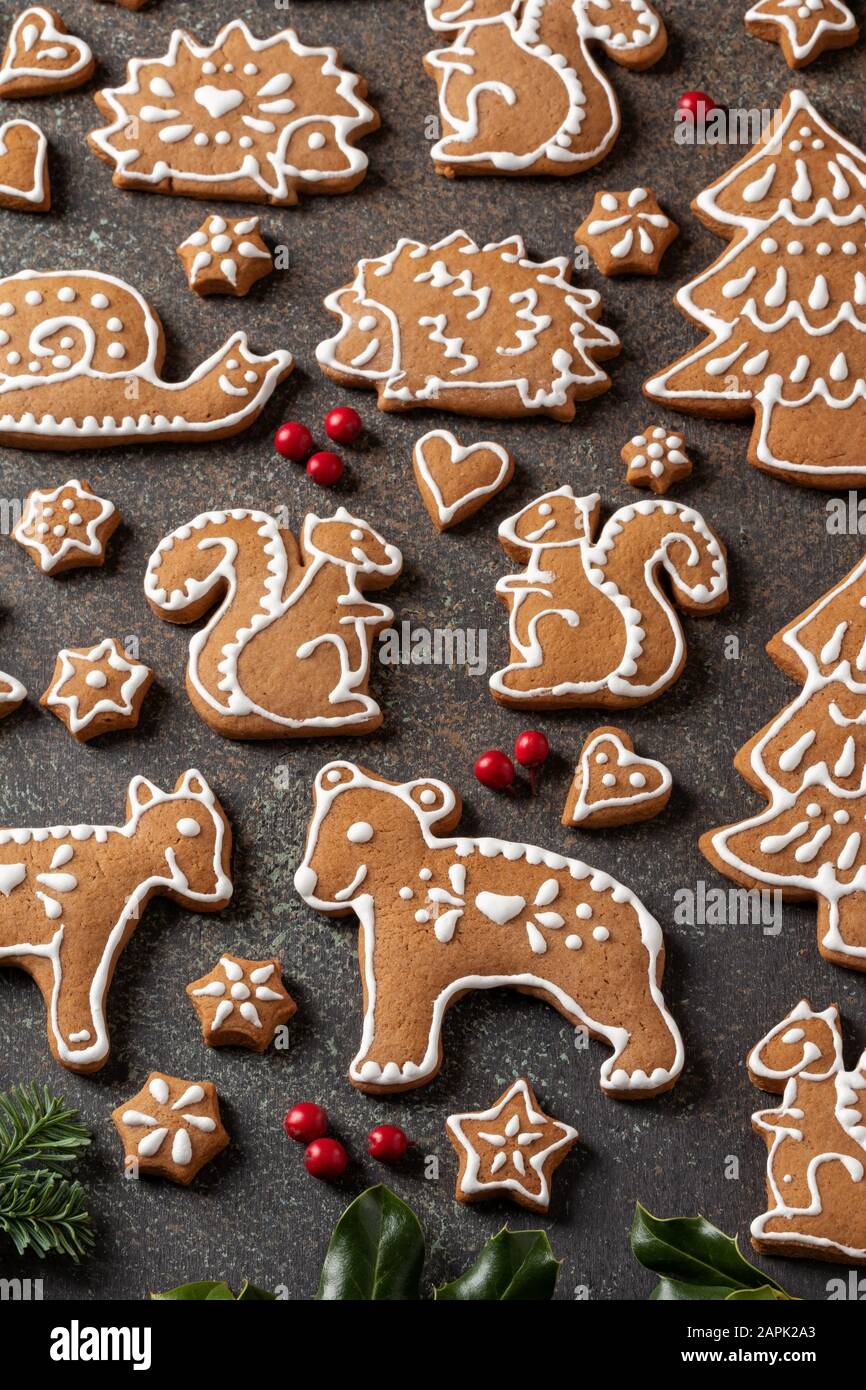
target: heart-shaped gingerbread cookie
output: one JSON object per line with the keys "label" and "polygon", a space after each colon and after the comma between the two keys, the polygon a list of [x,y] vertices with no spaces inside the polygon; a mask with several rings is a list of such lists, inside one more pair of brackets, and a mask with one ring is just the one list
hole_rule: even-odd
{"label": "heart-shaped gingerbread cookie", "polygon": [[47,140],[40,128],[32,122],[23,119],[7,121],[0,126],[0,207],[23,211],[36,212],[47,211],[50,207],[51,197],[47,161]]}
{"label": "heart-shaped gingerbread cookie", "polygon": [[67,90],[81,85],[91,77],[95,68],[95,60],[88,45],[68,32],[59,14],[39,5],[24,10],[15,21],[9,36],[0,66],[0,97],[31,97]]}
{"label": "heart-shaped gingerbread cookie", "polygon": [[514,460],[504,447],[487,440],[466,446],[448,430],[432,430],[417,441],[413,456],[414,472],[422,498],[433,523],[440,531],[454,526],[474,513],[509,483],[514,471]]}
{"label": "heart-shaped gingerbread cookie", "polygon": [[659,814],[667,804],[672,790],[672,778],[669,769],[659,761],[640,757],[635,753],[632,739],[622,730],[611,725],[595,729],[585,740],[566,803],[562,824],[586,829],[602,828],[648,820]]}

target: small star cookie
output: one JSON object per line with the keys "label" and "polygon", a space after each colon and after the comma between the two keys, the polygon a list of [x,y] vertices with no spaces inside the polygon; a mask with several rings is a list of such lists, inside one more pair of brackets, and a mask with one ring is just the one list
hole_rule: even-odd
{"label": "small star cookie", "polygon": [[127,657],[116,639],[108,638],[93,646],[75,649],[62,649],[58,654],[51,682],[40,699],[40,704],[56,715],[79,742],[85,742],[104,733],[135,728],[138,724],[141,706],[153,680],[153,672],[144,664]]}
{"label": "small star cookie", "polygon": [[664,253],[679,234],[679,228],[663,211],[651,190],[639,187],[627,192],[601,192],[597,194],[592,211],[575,232],[575,242],[586,247],[599,271],[609,277],[625,274],[653,275],[657,273]]}
{"label": "small star cookie", "polygon": [[629,734],[614,726],[596,728],[584,742],[562,818],[563,825],[587,829],[602,828],[644,821],[657,816],[667,805],[673,788],[670,770],[660,761],[638,757]]}
{"label": "small star cookie", "polygon": [[621,457],[627,468],[627,482],[637,487],[648,487],[656,495],[665,495],[672,485],[690,476],[693,470],[693,463],[684,450],[684,437],[676,431],[671,432],[660,426],[649,426],[640,434],[633,437],[621,450]]}
{"label": "small star cookie", "polygon": [[95,70],[95,59],[88,45],[68,32],[59,15],[53,10],[40,6],[30,6],[15,19],[0,64],[0,98],[41,96],[69,90],[87,82]]}
{"label": "small star cookie", "polygon": [[745,22],[749,33],[763,40],[779,44],[789,68],[797,69],[805,68],[825,51],[847,47],[856,43],[859,37],[859,25],[849,5],[841,0],[760,0],[747,11]]}
{"label": "small star cookie", "polygon": [[258,230],[260,219],[256,216],[233,221],[213,214],[176,249],[185,269],[189,285],[198,295],[224,294],[242,298],[258,280],[271,274],[274,268],[271,253]]}
{"label": "small star cookie", "polygon": [[530,1082],[519,1077],[499,1098],[489,1110],[451,1115],[446,1119],[446,1134],[461,1159],[455,1194],[457,1201],[470,1202],[505,1196],[524,1207],[544,1212],[549,1208],[552,1175],[577,1140],[577,1130],[541,1112]]}
{"label": "small star cookie", "polygon": [[53,575],[78,567],[95,567],[104,564],[107,542],[120,523],[121,517],[113,503],[96,495],[86,481],[72,479],[52,490],[33,490],[26,499],[21,518],[13,530],[13,538],[30,553],[37,567],[44,573]]}
{"label": "small star cookie", "polygon": [[209,973],[188,985],[186,991],[201,1022],[204,1042],[209,1046],[240,1046],[263,1052],[273,1040],[277,1028],[287,1022],[297,1012],[297,1006],[281,982],[281,964],[278,959],[250,960],[226,953]]}
{"label": "small star cookie", "polygon": [[26,689],[20,681],[4,672],[0,671],[0,720],[20,707],[27,695]]}
{"label": "small star cookie", "polygon": [[50,178],[47,161],[47,139],[40,127],[28,120],[18,119],[0,123],[0,206],[12,210],[37,213],[49,211],[51,204]]}
{"label": "small star cookie", "polygon": [[229,1137],[221,1121],[216,1089],[211,1082],[191,1082],[159,1072],[151,1072],[141,1090],[112,1112],[112,1118],[124,1147],[124,1167],[135,1165],[139,1173],[164,1177],[182,1185],[188,1185],[204,1165],[219,1154],[229,1144]]}

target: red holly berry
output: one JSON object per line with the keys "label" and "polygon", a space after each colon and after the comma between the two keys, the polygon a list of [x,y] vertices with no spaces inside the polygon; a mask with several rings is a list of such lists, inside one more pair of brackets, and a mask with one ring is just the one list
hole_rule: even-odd
{"label": "red holly berry", "polygon": [[325,430],[329,438],[342,445],[352,445],[361,433],[363,428],[363,423],[358,413],[350,407],[344,407],[333,408],[326,416],[324,422]]}
{"label": "red holly berry", "polygon": [[304,1164],[311,1176],[325,1180],[334,1180],[342,1175],[348,1163],[348,1155],[343,1145],[335,1139],[324,1137],[316,1139],[307,1146],[304,1156]]}
{"label": "red holly berry", "polygon": [[328,1126],[328,1115],[325,1109],[313,1102],[302,1102],[293,1106],[286,1114],[283,1123],[286,1134],[292,1139],[306,1143],[320,1138],[326,1134]]}
{"label": "red holly berry", "polygon": [[550,750],[548,740],[544,734],[536,730],[527,730],[520,734],[515,743],[514,752],[517,762],[523,767],[529,770],[531,791],[534,796],[536,792],[536,772],[547,760]]}
{"label": "red holly berry", "polygon": [[407,1136],[401,1128],[387,1124],[381,1124],[372,1129],[368,1136],[368,1151],[373,1158],[386,1163],[397,1162],[405,1155],[408,1145]]}
{"label": "red holly berry", "polygon": [[498,791],[508,790],[512,787],[515,776],[515,770],[511,759],[502,751],[494,749],[485,752],[476,759],[474,770],[476,778],[487,788]]}
{"label": "red holly berry", "polygon": [[314,439],[308,428],[300,422],[294,421],[288,421],[281,425],[277,430],[274,437],[274,444],[277,451],[284,457],[293,462],[301,463],[310,455],[314,448]]}
{"label": "red holly berry", "polygon": [[705,120],[711,111],[718,109],[717,105],[709,95],[699,90],[685,92],[678,100],[678,110],[687,112],[695,119]]}
{"label": "red holly berry", "polygon": [[343,462],[337,454],[327,451],[318,451],[307,460],[306,471],[309,477],[319,485],[329,487],[334,485],[340,478],[343,472]]}

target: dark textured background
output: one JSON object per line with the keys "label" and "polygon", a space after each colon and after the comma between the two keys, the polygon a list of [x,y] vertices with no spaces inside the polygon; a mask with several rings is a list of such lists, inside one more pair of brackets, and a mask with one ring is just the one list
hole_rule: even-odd
{"label": "dark textured background", "polygon": [[[0,1082],[47,1081],[78,1107],[95,1134],[83,1172],[99,1237],[96,1253],[79,1268],[0,1255],[0,1274],[42,1275],[46,1297],[137,1297],[191,1278],[245,1276],[310,1297],[333,1223],[350,1197],[383,1177],[417,1208],[428,1237],[427,1279],[451,1278],[503,1223],[532,1227],[538,1219],[506,1203],[465,1209],[453,1201],[455,1158],[442,1130],[448,1112],[487,1105],[516,1074],[527,1073],[551,1112],[579,1127],[582,1141],[558,1175],[547,1229],[564,1264],[558,1297],[587,1285],[592,1299],[646,1298],[653,1282],[630,1257],[627,1235],[635,1198],[660,1215],[702,1213],[748,1243],[748,1222],[762,1209],[764,1149],[748,1121],[762,1100],[746,1078],[743,1053],[804,994],[847,1010],[852,1053],[866,1031],[866,980],[819,961],[813,907],[787,907],[780,937],[753,927],[673,926],[675,890],[718,881],[695,847],[698,834],[757,805],[731,767],[732,752],[795,692],[763,654],[764,640],[856,562],[863,542],[826,535],[824,494],[789,489],[747,467],[747,427],[686,421],[696,472],[673,496],[699,506],[729,544],[733,603],[718,619],[688,623],[689,667],[668,697],[624,719],[642,750],[671,764],[677,786],[666,814],[646,826],[582,837],[559,826],[571,762],[594,720],[592,711],[537,718],[558,751],[539,800],[498,798],[473,782],[472,759],[487,745],[509,746],[525,719],[493,704],[483,679],[440,668],[378,669],[373,680],[386,720],[373,739],[251,744],[223,742],[195,716],[182,688],[188,634],[157,621],[142,598],[143,567],[160,536],[205,508],[286,505],[293,518],[344,501],[404,548],[405,576],[389,594],[400,620],[489,629],[491,670],[505,663],[507,626],[493,584],[509,568],[494,534],[499,520],[547,487],[602,491],[607,507],[633,500],[618,454],[623,442],[660,413],[640,400],[640,382],[697,339],[669,302],[676,285],[711,261],[721,246],[689,213],[689,198],[732,162],[732,150],[674,146],[672,112],[680,91],[703,86],[725,105],[773,106],[793,81],[778,50],[746,36],[738,4],[664,0],[672,46],[658,68],[632,76],[608,65],[623,105],[623,134],[609,159],[577,179],[449,182],[434,177],[424,127],[436,104],[420,58],[431,43],[420,0],[303,0],[290,4],[158,0],[138,14],[92,0],[62,0],[63,18],[94,47],[99,84],[121,81],[127,56],[160,54],[176,24],[209,41],[222,22],[241,14],[260,35],[292,22],[308,43],[339,42],[345,64],[366,74],[384,129],[366,142],[372,172],[357,194],[262,211],[265,234],[291,249],[292,269],[258,285],[246,300],[200,300],[188,290],[173,248],[200,223],[208,204],[117,191],[83,140],[96,115],[88,90],[1,108],[39,120],[49,136],[54,205],[48,218],[0,212],[0,269],[98,268],[130,280],[162,313],[168,334],[167,375],[183,375],[242,325],[258,350],[289,346],[299,365],[255,427],[235,440],[201,448],[146,447],[64,455],[2,452],[0,492],[9,499],[80,474],[117,503],[125,517],[104,570],[47,579],[11,540],[0,544],[0,665],[26,682],[32,700],[0,730],[0,817],[10,825],[119,818],[128,777],[143,772],[167,787],[190,764],[212,779],[234,824],[236,897],[228,913],[204,918],[156,901],[120,961],[110,1000],[113,1058],[94,1078],[66,1074],[48,1057],[42,1001],[22,972],[0,971]],[[686,1034],[687,1070],[673,1093],[644,1105],[616,1103],[598,1092],[602,1046],[576,1051],[571,1028],[548,1006],[508,993],[469,996],[448,1016],[444,1069],[434,1083],[402,1099],[362,1097],[345,1078],[361,1032],[354,929],[308,912],[292,889],[314,772],[327,757],[354,754],[392,778],[428,773],[449,779],[467,796],[466,829],[526,839],[586,857],[634,887],[664,926],[668,946],[665,993]],[[436,536],[415,490],[409,461],[415,437],[450,420],[430,413],[382,416],[366,393],[341,393],[318,373],[313,348],[334,326],[320,299],[347,278],[357,257],[386,251],[401,233],[431,240],[462,225],[481,241],[521,232],[538,258],[566,253],[597,189],[630,187],[647,181],[684,228],[657,280],[613,282],[587,272],[624,344],[610,395],[580,410],[574,425],[457,423],[467,440],[493,434],[518,457],[513,486],[456,533]],[[149,1068],[216,1081],[232,1144],[186,1191],[161,1181],[124,1182],[110,1108],[137,1090]],[[158,676],[138,730],[80,746],[34,701],[47,682],[57,648],[132,633]],[[183,988],[228,949],[254,958],[279,953],[299,1009],[287,1054],[205,1050]],[[342,400],[361,409],[370,431],[333,498],[273,452],[272,430],[285,417],[316,422]],[[313,1183],[280,1126],[287,1104],[304,1097],[326,1104],[355,1161],[336,1187]],[[800,78],[827,116],[862,142],[863,45],[820,61]],[[365,1158],[365,1134],[380,1119],[400,1123],[441,1165],[439,1181],[424,1180],[420,1156],[391,1173]],[[822,1299],[831,1267],[775,1259],[764,1263],[797,1294]],[[740,660],[724,659],[726,635],[741,640]],[[723,1176],[728,1155],[739,1158],[739,1181]],[[287,769],[289,791],[275,788],[276,767]]]}

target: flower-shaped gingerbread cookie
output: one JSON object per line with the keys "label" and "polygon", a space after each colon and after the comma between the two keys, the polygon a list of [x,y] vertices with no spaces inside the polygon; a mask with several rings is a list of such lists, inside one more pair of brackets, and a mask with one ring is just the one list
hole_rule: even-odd
{"label": "flower-shaped gingerbread cookie", "polygon": [[201,1022],[204,1042],[210,1046],[240,1046],[263,1052],[272,1041],[277,1028],[289,1020],[297,1010],[297,1006],[281,982],[281,964],[278,959],[252,960],[225,954],[211,972],[188,985],[186,991]]}
{"label": "flower-shaped gingerbread cookie", "polygon": [[137,727],[141,706],[153,680],[153,672],[144,664],[127,657],[116,639],[108,638],[93,646],[75,649],[62,649],[58,654],[51,682],[40,699],[40,704],[55,714],[80,743],[105,733]]}
{"label": "flower-shaped gingerbread cookie", "polygon": [[74,568],[101,566],[104,562],[107,542],[122,520],[120,514],[111,502],[96,495],[86,481],[72,479],[52,490],[34,490],[27,498],[20,518],[13,531],[13,538],[28,551],[39,569],[45,574],[57,574]]}
{"label": "flower-shaped gingerbread cookie", "polygon": [[204,1165],[227,1146],[229,1137],[221,1121],[216,1089],[211,1082],[191,1082],[159,1072],[151,1072],[141,1090],[112,1112],[112,1118],[124,1147],[124,1165],[135,1163],[139,1172],[167,1178],[182,1185],[188,1185]]}
{"label": "flower-shaped gingerbread cookie", "polygon": [[633,437],[621,450],[621,457],[627,468],[627,482],[637,487],[647,487],[656,495],[663,495],[676,483],[690,476],[693,470],[693,463],[685,451],[685,442],[682,434],[659,426],[649,426],[640,434]]}
{"label": "flower-shaped gingerbread cookie", "polygon": [[653,193],[645,188],[639,187],[627,192],[602,192],[597,194],[592,211],[575,232],[575,242],[586,247],[600,272],[609,277],[625,274],[653,275],[657,273],[664,253],[679,233],[679,228],[663,211]]}
{"label": "flower-shaped gingerbread cookie", "polygon": [[461,1160],[455,1194],[457,1201],[470,1202],[506,1196],[523,1207],[544,1212],[549,1208],[552,1175],[577,1140],[577,1130],[546,1115],[540,1108],[530,1083],[519,1077],[498,1099],[489,1110],[451,1115],[446,1121],[446,1133]]}
{"label": "flower-shaped gingerbread cookie", "polygon": [[184,266],[190,287],[200,295],[225,294],[241,297],[246,295],[255,282],[273,272],[273,258],[258,229],[259,217],[234,220],[226,219],[218,215],[211,215],[176,250]]}
{"label": "flower-shaped gingerbread cookie", "polygon": [[640,757],[635,753],[632,740],[624,731],[612,725],[595,729],[585,740],[566,803],[561,823],[567,826],[578,826],[582,829],[603,828],[648,820],[659,814],[668,803],[673,788],[670,770],[659,761]]}
{"label": "flower-shaped gingerbread cookie", "polygon": [[10,32],[0,66],[0,97],[30,97],[56,93],[80,86],[90,78],[95,68],[95,62],[92,52],[86,43],[70,34],[56,12],[41,6],[33,6],[26,9],[17,17]]}

